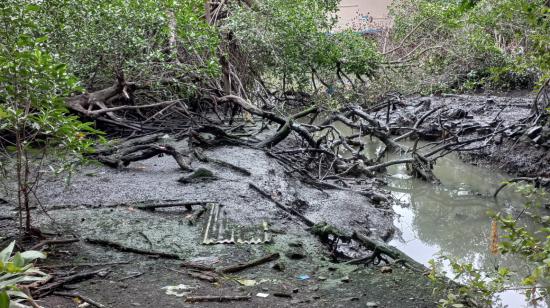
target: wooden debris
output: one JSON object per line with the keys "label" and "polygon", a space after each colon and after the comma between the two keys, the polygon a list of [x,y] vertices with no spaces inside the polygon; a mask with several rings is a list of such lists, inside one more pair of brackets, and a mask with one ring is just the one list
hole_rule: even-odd
{"label": "wooden debris", "polygon": [[369,237],[365,235],[355,231],[352,237],[356,240],[362,244],[368,249],[373,251],[375,255],[383,254],[395,260],[404,264],[410,268],[418,270],[423,272],[429,270],[425,266],[416,261],[398,249],[387,244],[383,242]]}
{"label": "wooden debris", "polygon": [[195,270],[204,271],[215,271],[215,268],[204,265],[199,263],[193,262],[183,262],[181,265],[182,267],[191,269]]}
{"label": "wooden debris", "polygon": [[305,224],[309,227],[311,227],[315,225],[315,223],[304,216],[296,210],[292,208],[286,206],[282,204],[276,200],[269,194],[254,184],[253,183],[249,183],[249,187],[256,191],[257,192],[262,196],[267,199],[271,201],[278,207],[284,211],[292,215],[297,217]]}
{"label": "wooden debris", "polygon": [[143,275],[144,273],[142,272],[138,272],[140,273],[136,273],[132,275],[131,275],[118,279],[118,281],[122,281],[130,279],[139,277]]}
{"label": "wooden debris", "polygon": [[212,283],[219,281],[219,277],[216,273],[207,271],[196,271],[190,270],[186,272],[189,276]]}
{"label": "wooden debris", "polygon": [[206,208],[205,207],[201,207],[193,213],[187,217],[187,221],[189,225],[195,225],[199,218],[206,212]]}
{"label": "wooden debris", "polygon": [[109,270],[106,269],[101,269],[99,270],[79,273],[69,276],[65,277],[61,277],[59,280],[55,280],[51,283],[43,286],[33,291],[34,298],[38,298],[46,296],[52,293],[57,289],[67,284],[73,283],[75,282],[93,278],[94,277],[101,272],[105,272]]}
{"label": "wooden debris", "polygon": [[250,300],[252,296],[248,295],[236,295],[232,296],[187,296],[185,301],[188,302],[192,303],[205,302],[224,302],[239,301],[243,301]]}
{"label": "wooden debris", "polygon": [[250,261],[245,263],[241,263],[217,269],[215,270],[218,272],[227,274],[228,273],[233,273],[237,272],[256,266],[261,265],[266,263],[277,259],[281,256],[280,255],[279,253],[272,253],[274,254],[267,255],[263,257],[256,259]]}
{"label": "wooden debris", "polygon": [[67,239],[58,239],[44,240],[29,248],[29,250],[37,250],[47,245],[59,245],[78,242],[81,240],[77,238],[69,238]]}
{"label": "wooden debris", "polygon": [[162,252],[156,251],[146,250],[125,246],[119,243],[107,240],[88,238],[86,238],[86,242],[93,244],[110,247],[114,248],[121,251],[153,256],[157,256],[162,258],[173,259],[182,259],[179,255],[171,253]]}
{"label": "wooden debris", "polygon": [[203,206],[213,202],[211,201],[193,201],[171,200],[152,200],[150,201],[145,201],[139,202],[134,206],[138,209],[143,210],[149,210],[153,211],[156,209],[165,208],[180,207],[184,207],[188,210],[192,210],[192,206],[199,205]]}
{"label": "wooden debris", "polygon": [[106,262],[100,263],[102,262],[94,263],[78,263],[64,264],[48,265],[40,266],[40,268],[45,268],[49,269],[58,268],[75,267],[73,268],[80,267],[89,267],[106,266],[117,265],[128,264],[131,262],[129,261],[118,261],[114,262]]}
{"label": "wooden debris", "polygon": [[77,298],[84,302],[85,302],[95,307],[100,308],[106,308],[108,307],[100,303],[85,296],[81,295],[77,293],[57,292],[55,292],[52,294],[59,296],[73,298]]}

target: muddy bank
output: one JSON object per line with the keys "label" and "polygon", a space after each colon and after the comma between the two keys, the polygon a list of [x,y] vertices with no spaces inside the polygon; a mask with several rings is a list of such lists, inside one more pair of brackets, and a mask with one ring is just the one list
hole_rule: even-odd
{"label": "muddy bank", "polygon": [[[294,116],[286,120],[273,118],[278,124],[252,138],[273,143],[283,141],[272,151],[248,145],[208,145],[219,136],[222,142],[241,143],[252,139],[238,138],[207,125],[189,136],[191,143],[177,142],[171,144],[178,153],[190,153],[189,144],[201,141],[207,160],[194,159],[188,167],[166,149],[140,162],[115,162],[119,169],[98,165],[84,167],[71,177],[69,185],[62,179],[50,177],[36,193],[42,204],[35,210],[35,225],[48,235],[56,237],[75,236],[82,241],[60,249],[53,249],[47,264],[57,266],[62,260],[69,268],[81,269],[80,263],[94,263],[94,269],[109,261],[125,261],[129,264],[105,265],[112,272],[73,287],[115,307],[130,307],[151,304],[151,297],[163,297],[165,307],[182,305],[183,298],[165,295],[163,287],[182,283],[191,288],[188,295],[230,296],[252,296],[241,305],[256,306],[263,303],[269,306],[312,305],[331,307],[345,305],[392,307],[399,306],[435,306],[442,294],[432,293],[433,287],[421,271],[406,269],[394,264],[391,268],[352,266],[330,261],[368,257],[375,248],[366,249],[355,242],[322,243],[300,216],[314,225],[327,222],[348,236],[355,232],[365,233],[374,239],[386,241],[394,234],[392,201],[374,175],[385,173],[379,152],[371,158],[365,156],[365,148],[374,144],[373,139],[357,140],[365,135],[377,137],[387,148],[386,154],[403,153],[416,146],[397,137],[411,132],[429,142],[420,146],[442,146],[445,142],[483,137],[478,141],[434,152],[425,168],[449,151],[460,153],[470,161],[494,165],[500,152],[506,160],[521,174],[519,156],[525,165],[544,173],[549,162],[535,155],[541,154],[517,146],[506,149],[507,142],[524,142],[546,152],[545,128],[532,132],[519,121],[528,115],[529,99],[490,98],[475,96],[414,97],[392,105],[389,115],[386,108],[365,111],[355,106],[334,118],[325,127],[292,123]],[[280,253],[280,259],[235,275],[224,275],[215,285],[189,276],[179,266],[180,262],[142,257],[144,251],[154,255],[187,260],[206,260],[216,266],[224,266],[246,261],[272,253]],[[196,204],[187,206],[172,206],[146,211],[140,207],[153,202]],[[13,216],[13,205],[3,204],[0,208],[0,216]],[[274,115],[242,105],[270,120]],[[407,167],[418,163],[413,150],[412,158],[406,159]],[[275,153],[285,153],[286,164],[274,157]],[[300,215],[294,215],[276,206],[275,201]],[[265,192],[267,197],[250,188],[251,184]],[[243,136],[259,128],[258,122],[251,130],[243,130]],[[147,145],[147,149],[159,149],[160,145]],[[351,133],[336,125],[339,120]],[[121,247],[138,253],[119,252]],[[304,175],[314,182],[303,182]],[[268,297],[257,297],[257,293],[265,293]],[[62,299],[48,297],[49,302]],[[6,220],[6,224],[15,225],[14,221]],[[311,148],[324,142],[326,146]]]}
{"label": "muddy bank", "polygon": [[[437,141],[455,136],[465,139],[478,137],[497,131],[490,139],[470,144],[457,152],[465,161],[493,169],[498,169],[517,176],[540,177],[550,177],[550,127],[531,125],[522,121],[530,115],[533,97],[510,97],[467,95],[447,95],[445,96],[417,97],[407,98],[390,113],[390,117],[392,126],[411,126],[430,109],[441,108],[441,110],[428,117],[419,127],[419,136],[423,139],[429,141]],[[385,118],[385,109],[378,112],[378,118]],[[405,132],[397,130],[393,132],[398,135]]]}
{"label": "muddy bank", "polygon": [[[50,178],[37,193],[47,214],[39,208],[35,212],[35,225],[51,237],[77,237],[83,241],[64,246],[50,247],[45,269],[60,275],[90,270],[105,269],[106,274],[83,282],[69,284],[66,289],[75,290],[110,307],[131,307],[232,306],[236,303],[185,304],[184,298],[165,294],[163,287],[184,284],[192,288],[188,295],[231,296],[251,296],[250,300],[237,303],[243,307],[256,307],[260,305],[271,307],[309,306],[332,307],[392,307],[401,306],[434,307],[441,295],[433,294],[433,285],[422,273],[395,265],[391,268],[369,267],[332,262],[334,254],[298,220],[278,208],[249,187],[250,182],[270,193],[275,200],[295,209],[316,223],[325,221],[345,232],[360,230],[374,238],[387,239],[394,233],[392,205],[384,202],[373,204],[363,195],[349,191],[311,187],[291,176],[285,168],[263,151],[244,147],[224,146],[204,151],[209,158],[221,160],[248,171],[250,174],[217,164],[194,161],[192,167],[196,170],[202,168],[210,171],[212,176],[207,179],[182,183],[177,180],[186,176],[170,156],[152,158],[118,170],[100,165],[84,167],[73,175],[68,186],[62,179]],[[97,245],[97,241],[105,241],[129,248],[177,256],[183,260],[200,260],[216,266],[224,266],[249,260],[274,252],[280,253],[280,259],[233,275],[225,275],[218,283],[213,284],[188,276],[180,266],[181,262],[147,257],[140,254],[121,252],[114,247]],[[218,223],[209,223],[215,231],[207,230],[212,212],[212,206],[206,206],[206,212],[191,225],[188,218],[203,207],[193,205],[191,211],[181,207],[145,211],[139,209],[140,202],[148,200],[169,200],[202,201],[220,205]],[[260,244],[203,245],[206,233],[213,240],[228,240],[234,235],[230,230],[238,230],[235,240],[263,239],[265,222],[268,226],[269,242]],[[44,298],[42,303],[47,307],[74,307],[71,299],[51,295]],[[342,245],[338,249],[348,257],[362,257],[368,255],[368,251],[359,247]],[[15,231],[15,221],[2,221],[3,238],[8,236],[9,230]],[[13,215],[13,205],[4,204],[0,207],[1,215]],[[362,189],[379,190],[368,180]],[[243,281],[253,281],[254,286],[243,285]],[[255,296],[259,293],[269,294],[266,298]]]}

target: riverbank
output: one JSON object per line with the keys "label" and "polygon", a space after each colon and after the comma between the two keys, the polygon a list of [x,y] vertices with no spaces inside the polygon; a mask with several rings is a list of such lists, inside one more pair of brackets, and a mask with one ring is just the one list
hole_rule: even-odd
{"label": "riverbank", "polygon": [[[457,95],[443,95],[426,97],[410,97],[403,100],[401,105],[396,105],[390,116],[392,125],[405,127],[412,125],[429,110],[442,109],[428,117],[418,127],[419,137],[427,141],[441,140],[455,136],[465,139],[477,137],[494,133],[489,140],[484,139],[467,145],[458,150],[461,158],[470,163],[488,168],[496,171],[500,170],[516,176],[550,178],[550,128],[531,124],[524,120],[530,116],[533,101],[533,97],[527,96]],[[379,119],[385,118],[385,110],[380,110]],[[397,130],[394,134],[406,132]]]}
{"label": "riverbank", "polygon": [[[448,155],[441,140],[456,144],[457,140],[482,139],[451,150],[471,156],[494,147],[493,153],[510,153],[499,148],[527,131],[525,126],[515,126],[524,115],[529,100],[462,96],[410,98],[391,107],[389,118],[385,108],[370,111],[365,116],[359,108],[352,111],[378,129],[374,134],[387,139],[381,144],[361,135],[351,137],[356,131],[368,133],[365,123],[355,124],[339,115],[346,127],[328,126],[328,133],[311,126],[311,134],[327,143],[327,150],[344,143],[349,150],[353,146],[360,149],[353,153],[323,151],[316,166],[304,153],[313,149],[304,148],[299,138],[285,138],[274,151],[243,144],[236,145],[236,137],[207,126],[191,138],[200,138],[204,148],[188,165],[176,156],[148,155],[148,159],[113,163],[118,169],[100,165],[82,167],[68,182],[50,175],[36,193],[41,203],[35,210],[34,225],[51,238],[75,237],[81,241],[69,245],[46,247],[50,254],[45,266],[52,266],[57,279],[76,270],[101,269],[92,280],[68,286],[115,307],[147,306],[152,298],[163,296],[164,307],[180,307],[183,298],[164,294],[164,287],[182,284],[192,288],[184,296],[217,296],[219,302],[232,296],[245,297],[243,305],[257,306],[260,302],[270,307],[303,306],[398,306],[431,307],[447,295],[435,293],[423,270],[413,269],[396,263],[386,268],[383,261],[376,266],[346,265],[346,260],[381,261],[380,256],[349,238],[356,232],[382,242],[391,240],[395,233],[394,198],[382,187],[386,181],[380,178],[384,167],[364,166],[380,157],[384,147],[393,146],[387,159],[402,159],[391,154],[414,148],[412,142],[393,143],[384,132],[384,125],[389,126],[394,137],[409,133],[412,126],[418,137],[428,141],[420,146],[422,154],[432,147],[440,148],[436,153]],[[204,263],[212,268],[245,262],[270,254],[278,254],[277,259],[234,275],[220,275],[213,281],[205,281],[180,266],[182,262],[164,259],[177,259]],[[244,122],[237,127],[254,142],[262,139],[274,142],[285,134],[285,126],[304,136],[301,126],[283,125],[279,132]],[[150,149],[173,153],[192,153],[188,142],[170,141],[173,151],[153,145]],[[4,240],[16,232],[16,221],[0,220]],[[15,216],[13,204],[0,204],[0,217]],[[211,146],[218,135],[228,144]],[[376,148],[371,158],[364,156],[363,149]],[[63,300],[59,297],[49,296],[43,299],[50,303]],[[263,111],[249,109],[266,117],[273,117]],[[538,149],[546,149],[546,143],[532,145]],[[517,156],[527,148],[516,147]],[[547,170],[543,163],[536,171]],[[351,138],[337,137],[340,132]],[[442,157],[433,160],[436,166]],[[418,161],[406,159],[409,164]]]}
{"label": "riverbank", "polygon": [[[79,243],[50,247],[45,267],[54,272],[100,270],[108,274],[69,287],[110,307],[148,307],[155,302],[164,307],[181,307],[183,299],[165,294],[163,287],[184,284],[192,288],[191,295],[253,296],[248,300],[238,304],[243,307],[267,306],[272,307],[308,306],[335,307],[364,307],[368,305],[382,307],[408,306],[435,307],[439,296],[432,293],[433,285],[423,273],[395,265],[390,267],[354,265],[330,262],[334,256],[304,225],[249,188],[252,183],[271,193],[276,200],[291,206],[316,223],[326,221],[345,232],[359,229],[376,238],[389,238],[394,231],[392,223],[393,213],[389,204],[371,204],[365,196],[348,191],[326,190],[311,187],[290,176],[284,168],[260,150],[229,146],[216,148],[205,153],[209,158],[221,160],[249,171],[250,175],[213,164],[197,162],[192,165],[195,169],[203,168],[211,171],[217,178],[184,185],[176,181],[183,176],[171,157],[157,157],[117,170],[104,166],[88,166],[73,175],[69,187],[61,179],[49,182],[38,192],[47,214],[37,209],[35,224],[45,234],[59,238],[73,236],[83,240]],[[210,212],[206,213],[189,225],[189,217],[201,210],[201,206],[193,206],[192,212],[180,207],[150,211],[140,210],[138,202],[146,200],[171,200],[206,201],[223,205],[218,226],[226,229],[215,237],[231,239],[231,226],[247,229],[241,233],[243,240],[264,236],[263,223],[268,223],[269,243],[202,245]],[[214,284],[183,274],[182,262],[147,257],[135,253],[123,252],[112,246],[96,245],[101,241],[131,249],[176,256],[183,260],[205,262],[212,266],[224,266],[249,260],[271,253],[280,253],[280,259],[233,275],[226,275]],[[46,307],[70,307],[70,301],[56,295],[43,298]],[[346,256],[359,258],[369,253],[359,247],[343,246]],[[12,208],[5,204],[0,208],[6,216]],[[209,303],[209,307],[233,305]],[[269,294],[266,298],[255,296],[259,293]],[[125,263],[113,265],[112,261]]]}

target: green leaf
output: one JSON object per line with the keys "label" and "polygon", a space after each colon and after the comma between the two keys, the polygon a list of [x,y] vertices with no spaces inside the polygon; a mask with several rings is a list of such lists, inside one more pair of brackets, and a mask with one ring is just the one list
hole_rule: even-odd
{"label": "green leaf", "polygon": [[2,291],[1,293],[0,291],[0,308],[9,308],[10,304],[10,300],[8,295],[6,291]]}
{"label": "green leaf", "polygon": [[31,4],[32,5],[28,5],[26,8],[27,11],[38,11],[40,10],[40,6],[39,5]]}
{"label": "green leaf", "polygon": [[25,265],[25,260],[21,255],[21,253],[17,252],[15,256],[13,258],[13,263],[15,267],[20,268],[24,267]]}
{"label": "green leaf", "polygon": [[15,241],[13,241],[4,249],[0,252],[0,261],[4,262],[5,263],[7,262],[13,250],[15,245]]}
{"label": "green leaf", "polygon": [[34,251],[30,250],[32,251],[26,251],[22,253],[21,254],[21,255],[27,262],[32,261],[36,259],[45,259],[46,257],[47,256],[43,253],[39,251]]}
{"label": "green leaf", "polygon": [[30,297],[28,295],[21,291],[17,290],[11,290],[7,291],[8,295],[13,298],[14,297],[16,297],[24,299],[30,299]]}

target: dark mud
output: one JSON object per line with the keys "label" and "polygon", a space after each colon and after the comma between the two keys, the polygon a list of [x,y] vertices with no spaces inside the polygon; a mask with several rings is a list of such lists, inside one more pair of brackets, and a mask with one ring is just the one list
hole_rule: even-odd
{"label": "dark mud", "polygon": [[[289,307],[366,307],[435,307],[437,300],[445,295],[432,292],[434,287],[423,274],[394,265],[391,273],[382,273],[379,267],[355,266],[333,263],[327,248],[298,221],[249,188],[250,182],[266,191],[283,204],[295,208],[315,223],[326,221],[347,233],[357,229],[378,238],[386,239],[394,232],[392,204],[374,204],[358,193],[340,190],[323,190],[306,185],[289,174],[278,162],[261,151],[244,147],[226,146],[206,151],[206,156],[247,169],[251,176],[219,164],[194,162],[193,169],[205,168],[214,174],[208,180],[180,183],[177,179],[190,174],[182,173],[171,157],[157,157],[117,170],[102,166],[88,166],[80,169],[68,182],[53,176],[44,182],[38,194],[42,204],[35,212],[35,225],[51,236],[63,237],[74,235],[80,238],[111,241],[127,247],[178,255],[182,259],[206,258],[221,266],[249,260],[269,253],[280,252],[283,271],[272,269],[273,262],[227,277],[217,284],[210,284],[172,270],[181,270],[179,261],[158,259],[83,242],[53,248],[45,265],[54,267],[49,270],[78,271],[89,269],[78,264],[92,263],[109,271],[109,275],[68,286],[110,307],[183,307],[190,306]],[[508,126],[529,115],[530,100],[525,98],[507,98],[472,96],[409,98],[391,113],[390,126],[411,126],[425,111],[442,106],[448,107],[428,118],[420,127],[420,135],[425,139],[438,140],[445,136],[441,122],[465,137],[481,135],[496,125]],[[535,134],[527,134],[527,127],[512,128],[482,149],[462,153],[462,159],[523,176],[547,176],[550,162],[545,127]],[[137,203],[148,200],[164,200],[168,199],[215,202],[221,204],[225,225],[239,226],[246,230],[243,236],[245,240],[261,235],[264,222],[268,223],[272,242],[267,244],[202,245],[208,212],[193,225],[188,224],[187,218],[193,213],[181,208],[147,211],[137,209]],[[163,287],[180,284],[191,286],[190,295],[252,295],[249,301],[233,303],[187,304],[183,298],[165,294]],[[49,295],[43,302],[44,307],[76,307],[72,300]],[[0,219],[0,242],[15,234],[16,221]],[[13,205],[3,202],[0,206],[0,217],[13,215]],[[356,257],[364,256],[365,252],[355,247],[346,247],[346,255]],[[375,181],[366,178],[363,189],[382,191]],[[255,286],[243,286],[237,280],[254,280]],[[297,260],[293,252],[297,241],[302,247]],[[100,265],[125,260],[128,264]],[[385,110],[380,110],[377,117],[385,119]],[[258,297],[258,293],[270,294],[266,298]],[[227,238],[230,234],[221,232],[221,237]],[[58,268],[59,264],[68,264],[66,268]],[[11,196],[0,196],[8,201]]]}
{"label": "dark mud", "polygon": [[[89,269],[78,264],[97,264],[94,269],[107,268],[109,275],[69,286],[82,294],[111,307],[183,307],[192,306],[257,307],[261,305],[268,307],[310,306],[329,307],[433,307],[441,296],[433,293],[433,286],[424,275],[394,265],[392,273],[381,273],[380,268],[332,263],[327,248],[298,221],[284,212],[249,188],[248,183],[253,183],[272,194],[274,198],[289,206],[294,206],[315,223],[326,221],[346,232],[359,229],[375,237],[384,238],[393,232],[393,212],[389,204],[372,204],[362,195],[347,191],[318,189],[307,186],[287,174],[284,168],[262,151],[240,147],[220,147],[206,152],[206,156],[234,164],[251,172],[250,176],[216,164],[194,162],[192,167],[209,169],[216,176],[216,180],[185,184],[176,181],[184,175],[171,157],[159,157],[132,164],[126,169],[117,170],[102,166],[87,166],[73,175],[68,186],[64,180],[52,178],[45,182],[38,194],[47,214],[38,208],[35,212],[35,225],[51,236],[64,237],[73,235],[78,237],[111,241],[132,248],[175,254],[186,260],[201,258],[215,261],[217,266],[228,265],[252,259],[269,253],[280,252],[283,271],[272,269],[273,262],[225,278],[219,283],[213,285],[171,270],[183,271],[178,265],[182,262],[152,258],[137,254],[120,252],[112,248],[90,244],[84,241],[51,249],[45,265],[49,271],[81,271]],[[221,203],[227,223],[251,230],[243,236],[256,236],[264,222],[268,223],[272,240],[270,244],[201,245],[209,213],[203,215],[195,225],[189,225],[186,218],[191,214],[183,208],[149,211],[136,209],[136,201],[175,199],[189,201],[209,201]],[[245,302],[192,304],[184,303],[184,298],[165,294],[163,287],[181,284],[193,287],[190,295],[252,295],[251,300]],[[76,307],[75,303],[70,299],[50,295],[41,303],[46,307]],[[4,237],[15,230],[15,221],[0,221]],[[362,257],[365,252],[353,247],[348,247],[346,253],[352,256]],[[0,207],[0,215],[8,215],[14,206],[5,204]],[[255,280],[256,286],[242,286],[238,279]],[[289,252],[294,251],[297,241],[302,248],[298,259]],[[124,260],[130,263],[117,265],[100,265]],[[267,298],[256,297],[257,292],[269,294]],[[302,275],[307,275],[307,280],[298,279]],[[138,277],[126,278],[141,273]],[[59,268],[60,263],[68,266]]]}
{"label": "dark mud", "polygon": [[[445,107],[440,111],[426,119],[420,127],[420,136],[426,140],[439,140],[447,136],[445,130],[457,133],[463,138],[474,138],[488,133],[492,130],[511,126],[502,133],[496,135],[490,143],[475,143],[467,148],[480,148],[472,151],[463,151],[459,153],[462,159],[470,163],[496,170],[501,170],[512,175],[532,177],[550,177],[550,127],[538,127],[527,124],[523,125],[522,120],[530,116],[533,97],[514,97],[463,95],[446,95],[444,96],[418,97],[407,98],[404,102],[404,106],[396,107],[391,117],[391,122],[397,126],[411,125],[427,111],[432,108]],[[386,110],[381,110],[379,117],[384,118]]]}

